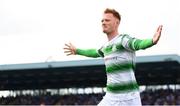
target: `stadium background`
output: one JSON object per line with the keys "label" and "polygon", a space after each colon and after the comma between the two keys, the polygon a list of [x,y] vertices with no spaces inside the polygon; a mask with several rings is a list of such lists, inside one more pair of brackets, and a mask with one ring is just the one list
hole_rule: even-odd
{"label": "stadium background", "polygon": [[159,24],[163,24],[163,29],[162,36],[158,44],[149,49],[138,52],[136,52],[137,58],[137,63],[136,74],[138,82],[141,86],[141,96],[143,104],[180,104],[180,96],[179,90],[180,86],[179,81],[179,60],[180,50],[179,46],[180,34],[180,0],[136,0],[132,1],[128,0],[0,0],[0,46],[1,50],[0,55],[0,104],[4,105],[7,104],[56,104],[96,104],[101,100],[105,90],[105,85],[106,79],[104,69],[104,62],[100,59],[91,59],[80,56],[66,56],[63,51],[64,43],[68,43],[70,41],[78,47],[81,48],[100,48],[107,40],[105,36],[102,32],[101,25],[102,13],[105,8],[113,8],[119,11],[122,16],[120,28],[120,33],[127,33],[137,38],[142,39],[152,37],[156,28]]}
{"label": "stadium background", "polygon": [[[104,63],[102,59],[89,59],[87,60],[64,61],[54,62],[48,62],[25,64],[16,64],[0,65],[0,90],[3,91],[9,92],[9,94],[0,98],[0,105],[28,105],[26,104],[34,105],[96,105],[102,98],[105,93],[106,78],[104,68]],[[174,54],[170,55],[164,55],[142,56],[137,56],[137,64],[135,72],[138,83],[141,87],[141,97],[143,105],[180,105],[180,56]]]}

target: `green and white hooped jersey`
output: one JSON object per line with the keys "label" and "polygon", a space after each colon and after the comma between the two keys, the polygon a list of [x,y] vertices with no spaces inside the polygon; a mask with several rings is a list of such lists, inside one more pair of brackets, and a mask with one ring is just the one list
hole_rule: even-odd
{"label": "green and white hooped jersey", "polygon": [[153,43],[153,39],[144,39],[144,40],[133,38],[126,34],[120,34],[122,35],[118,35],[110,41],[108,42],[99,49],[98,50],[94,49],[76,49],[76,54],[95,58],[99,57],[103,57],[105,61],[106,70],[107,76],[107,90],[105,98],[108,100],[118,100],[116,101],[122,100],[126,100],[135,98],[139,97],[139,87],[136,81],[134,73],[135,63],[135,51],[145,49],[150,47],[154,45]]}
{"label": "green and white hooped jersey", "polygon": [[107,77],[107,92],[118,93],[125,93],[133,91],[138,91],[139,87],[136,81],[134,73],[135,61],[135,49],[133,49],[133,45],[128,44],[131,42],[131,43],[137,40],[138,39],[132,38],[126,34],[122,34],[118,36],[117,36],[110,41],[108,42],[99,49],[98,52],[102,57],[104,57],[106,69]]}

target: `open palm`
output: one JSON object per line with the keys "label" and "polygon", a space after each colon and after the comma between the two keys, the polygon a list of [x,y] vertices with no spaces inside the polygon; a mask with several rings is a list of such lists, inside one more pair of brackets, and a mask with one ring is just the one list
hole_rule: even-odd
{"label": "open palm", "polygon": [[162,28],[164,26],[160,25],[158,26],[160,27],[158,27],[156,32],[155,33],[153,37],[153,44],[157,44],[157,43],[159,40],[161,36]]}
{"label": "open palm", "polygon": [[71,55],[75,55],[76,53],[76,47],[70,43],[69,44],[65,44],[64,51],[64,53],[68,54],[67,55],[67,56]]}

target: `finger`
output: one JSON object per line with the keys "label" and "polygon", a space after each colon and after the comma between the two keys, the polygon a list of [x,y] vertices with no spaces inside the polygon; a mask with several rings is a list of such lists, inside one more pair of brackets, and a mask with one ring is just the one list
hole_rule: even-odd
{"label": "finger", "polygon": [[72,48],[73,47],[71,43],[69,43],[70,48]]}
{"label": "finger", "polygon": [[66,56],[73,55],[73,53],[69,53],[65,55],[68,55]]}
{"label": "finger", "polygon": [[157,32],[159,32],[160,27],[159,25],[156,31]]}
{"label": "finger", "polygon": [[70,45],[66,44],[64,45],[70,48]]}
{"label": "finger", "polygon": [[160,27],[160,31],[162,31],[162,26],[163,28],[162,24]]}
{"label": "finger", "polygon": [[72,47],[74,47],[72,43],[70,41],[69,45]]}
{"label": "finger", "polygon": [[160,24],[157,30],[157,32],[161,31],[163,26],[161,25]]}
{"label": "finger", "polygon": [[65,48],[67,47],[63,48],[65,50],[72,50],[69,48]]}
{"label": "finger", "polygon": [[64,53],[72,53],[72,51],[64,51]]}
{"label": "finger", "polygon": [[159,28],[158,32],[161,36],[162,28],[162,24]]}

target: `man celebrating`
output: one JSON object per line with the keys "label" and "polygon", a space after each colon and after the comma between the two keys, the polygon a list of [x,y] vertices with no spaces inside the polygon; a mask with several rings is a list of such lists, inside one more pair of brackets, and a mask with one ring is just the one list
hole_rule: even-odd
{"label": "man celebrating", "polygon": [[146,39],[142,40],[131,37],[127,34],[121,34],[118,32],[118,28],[121,20],[121,16],[120,15],[116,10],[107,8],[104,12],[103,14],[102,25],[103,32],[107,35],[108,41],[107,43],[103,45],[100,49],[96,50],[97,49],[87,49],[85,50],[77,48],[73,45],[71,43],[67,44],[65,44],[65,48],[64,49],[68,56],[69,55],[81,55],[89,57],[103,57],[105,62],[107,78],[107,82],[106,89],[107,89],[106,94],[98,105],[101,106],[106,106],[133,105],[141,105],[140,93],[139,92],[139,87],[136,81],[135,74],[134,76],[135,60],[135,51],[148,48],[154,45],[158,42],[161,35],[162,27],[162,25],[159,26],[152,39]]}

